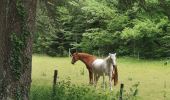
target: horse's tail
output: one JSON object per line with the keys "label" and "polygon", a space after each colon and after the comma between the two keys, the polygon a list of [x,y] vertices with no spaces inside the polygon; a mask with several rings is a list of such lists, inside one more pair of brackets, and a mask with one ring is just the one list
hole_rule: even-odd
{"label": "horse's tail", "polygon": [[114,78],[114,85],[117,85],[118,83],[118,74],[117,65],[114,66],[113,64],[114,70],[112,78],[112,81]]}

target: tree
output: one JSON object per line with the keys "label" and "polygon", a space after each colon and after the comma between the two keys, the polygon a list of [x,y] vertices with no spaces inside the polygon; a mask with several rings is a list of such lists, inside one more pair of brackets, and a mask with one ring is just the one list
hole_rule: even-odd
{"label": "tree", "polygon": [[137,55],[143,58],[150,58],[169,57],[169,50],[170,38],[169,33],[170,21],[169,23],[170,15],[169,11],[170,5],[170,0],[41,0],[40,7],[37,13],[37,32],[34,44],[34,53],[45,53],[52,56],[66,56],[68,52],[69,48],[75,48],[80,50],[80,51],[104,55],[109,53],[107,52],[116,52],[120,55]]}
{"label": "tree", "polygon": [[35,22],[36,6],[37,0],[1,0],[0,3],[0,100],[29,100],[29,96],[31,81],[31,74],[32,48],[32,39],[35,27],[34,28]]}

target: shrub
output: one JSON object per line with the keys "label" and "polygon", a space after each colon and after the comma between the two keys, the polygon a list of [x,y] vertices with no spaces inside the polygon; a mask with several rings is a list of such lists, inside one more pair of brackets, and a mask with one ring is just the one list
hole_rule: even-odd
{"label": "shrub", "polygon": [[[68,81],[64,81],[58,82],[55,88],[56,90],[55,95],[52,91],[52,88],[47,86],[32,86],[30,98],[32,100],[117,100],[119,96],[119,92],[115,93],[108,91],[101,91],[96,89],[92,86],[88,86],[82,85],[80,86],[72,84],[71,83],[68,79]],[[137,89],[139,84],[138,83],[133,85],[132,86],[128,91],[124,91],[123,95],[123,99],[126,100],[135,100],[137,99],[138,89]]]}

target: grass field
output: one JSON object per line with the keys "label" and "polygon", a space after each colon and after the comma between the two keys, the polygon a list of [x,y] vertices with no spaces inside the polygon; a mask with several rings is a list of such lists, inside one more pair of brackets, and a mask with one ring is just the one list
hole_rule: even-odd
{"label": "grass field", "polygon": [[[124,88],[125,90],[129,90],[129,89],[132,85],[137,83],[140,82],[138,89],[139,89],[139,99],[142,100],[170,100],[170,63],[166,66],[163,65],[164,61],[156,60],[158,61],[152,60],[138,60],[134,58],[124,57],[122,57],[117,59],[118,68],[119,76],[119,85],[115,86],[113,91],[115,92],[119,91],[120,83],[124,83],[125,87]],[[79,61],[74,65],[71,64],[71,58],[65,57],[64,58],[60,57],[51,57],[39,55],[34,55],[33,57],[32,80],[32,89],[37,86],[47,87],[51,87],[52,85],[54,68],[58,70],[58,77],[59,75],[58,81],[70,79],[72,84],[81,85],[88,85],[88,81],[89,82],[87,69],[83,63]],[[102,78],[100,78],[99,83],[97,89],[101,92],[101,88]]]}

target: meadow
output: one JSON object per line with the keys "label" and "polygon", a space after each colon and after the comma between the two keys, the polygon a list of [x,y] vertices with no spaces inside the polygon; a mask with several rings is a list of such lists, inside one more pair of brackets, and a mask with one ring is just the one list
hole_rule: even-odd
{"label": "meadow", "polygon": [[[139,60],[135,58],[125,57],[118,57],[117,60],[118,68],[119,80],[119,84],[113,88],[113,94],[118,92],[120,88],[120,83],[124,83],[124,90],[129,91],[134,84],[139,84],[138,89],[138,99],[141,100],[170,100],[170,64],[169,64],[165,66],[164,64],[165,60]],[[80,61],[79,61],[74,65],[71,64],[71,58],[67,57],[50,57],[43,55],[34,55],[33,58],[32,65],[32,83],[31,94],[31,98],[37,94],[34,93],[43,91],[43,89],[46,91],[51,89],[52,85],[53,77],[54,70],[57,69],[58,71],[58,82],[65,80],[65,81],[69,80],[70,84],[73,84],[77,86],[85,87],[89,87],[93,88],[93,86],[89,86],[88,83],[89,83],[88,74],[87,70],[84,64]],[[108,86],[106,91],[103,91],[101,87],[102,79],[103,78],[100,78],[98,84],[97,89],[93,89],[100,92],[107,92],[108,94],[109,88]],[[42,87],[38,89],[37,87]],[[108,76],[106,79],[107,79],[108,82]],[[48,97],[45,98],[48,99]]]}

